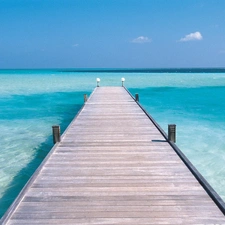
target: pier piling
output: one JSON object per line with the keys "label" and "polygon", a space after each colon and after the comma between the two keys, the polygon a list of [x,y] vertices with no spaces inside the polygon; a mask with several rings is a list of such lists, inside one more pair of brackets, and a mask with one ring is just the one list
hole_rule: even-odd
{"label": "pier piling", "polygon": [[60,138],[61,140],[60,135],[60,126],[56,125],[52,126],[53,140],[54,145],[55,143],[60,142]]}
{"label": "pier piling", "polygon": [[84,94],[84,102],[86,102],[88,98],[87,94]]}
{"label": "pier piling", "polygon": [[176,141],[176,125],[174,124],[169,124],[168,127],[168,137],[169,141],[171,141],[175,143]]}
{"label": "pier piling", "polygon": [[135,95],[135,101],[138,102],[139,102],[139,94],[137,92]]}

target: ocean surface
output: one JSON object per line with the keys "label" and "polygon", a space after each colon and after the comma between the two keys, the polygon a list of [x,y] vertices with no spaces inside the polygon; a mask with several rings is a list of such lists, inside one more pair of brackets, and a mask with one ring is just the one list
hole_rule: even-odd
{"label": "ocean surface", "polygon": [[120,86],[122,76],[126,79],[124,84],[132,94],[139,93],[140,103],[154,118],[166,132],[168,124],[173,123],[177,124],[177,145],[225,201],[225,73],[225,69],[149,69],[103,70],[99,69],[87,70],[0,70],[0,129],[1,133],[0,144],[0,218],[13,201],[32,174],[52,147],[52,125],[59,124],[64,131],[83,104],[83,94],[90,94],[96,86],[96,77],[101,79],[100,86]]}

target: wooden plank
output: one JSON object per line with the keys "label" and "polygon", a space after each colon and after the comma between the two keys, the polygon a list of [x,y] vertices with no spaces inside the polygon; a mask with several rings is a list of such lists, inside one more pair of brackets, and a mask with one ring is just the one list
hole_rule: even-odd
{"label": "wooden plank", "polygon": [[87,224],[127,224],[131,225],[152,224],[225,224],[225,217],[203,188],[168,143],[165,138],[145,113],[131,97],[123,87],[99,87],[94,91],[77,117],[72,122],[64,134],[61,142],[56,145],[47,158],[28,184],[2,224]]}
{"label": "wooden plank", "polygon": [[145,225],[166,224],[175,224],[173,225],[181,224],[185,225],[196,224],[213,225],[211,224],[220,224],[221,220],[220,219],[215,217],[208,219],[199,216],[198,218],[191,218],[187,217],[181,218],[150,218],[152,219],[146,218],[116,218],[118,217],[112,218],[79,218],[67,219],[69,218],[64,219],[60,218],[60,219],[35,219],[26,220],[22,219],[18,220],[12,220],[8,223],[11,225],[21,224],[25,225],[36,224],[61,224],[72,225],[76,224],[89,225],[97,225],[101,224],[114,225],[119,225],[117,224],[124,225]]}
{"label": "wooden plank", "polygon": [[[196,217],[195,212],[196,211],[190,211],[190,212],[182,210],[178,211],[162,211],[158,212],[150,211],[152,210],[142,212],[140,211],[112,211],[108,212],[103,210],[104,211],[85,211],[85,210],[81,212],[67,212],[65,207],[65,212],[52,212],[47,209],[43,212],[35,212],[30,211],[26,213],[15,212],[13,216],[12,215],[12,219],[27,219],[25,220],[34,219],[59,219],[59,224],[61,219],[71,218],[69,219],[83,218],[134,218],[167,218],[171,218]],[[198,216],[203,217],[207,214],[207,217],[215,218],[218,216],[215,216],[215,212],[211,212],[210,210],[199,210],[198,212]]]}

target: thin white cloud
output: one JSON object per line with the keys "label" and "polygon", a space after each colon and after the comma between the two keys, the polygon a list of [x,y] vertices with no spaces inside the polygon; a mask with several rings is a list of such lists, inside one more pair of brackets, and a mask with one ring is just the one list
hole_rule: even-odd
{"label": "thin white cloud", "polygon": [[136,38],[131,41],[132,43],[136,43],[140,44],[144,43],[148,43],[152,41],[150,38],[142,36],[140,36]]}
{"label": "thin white cloud", "polygon": [[221,54],[225,54],[225,50],[220,50],[219,53]]}
{"label": "thin white cloud", "polygon": [[198,40],[202,40],[203,38],[203,37],[200,32],[196,31],[198,32],[192,33],[191,33],[187,35],[183,38],[182,38],[178,41],[182,42],[193,41]]}
{"label": "thin white cloud", "polygon": [[80,44],[76,44],[72,45],[72,47],[78,47],[79,45]]}

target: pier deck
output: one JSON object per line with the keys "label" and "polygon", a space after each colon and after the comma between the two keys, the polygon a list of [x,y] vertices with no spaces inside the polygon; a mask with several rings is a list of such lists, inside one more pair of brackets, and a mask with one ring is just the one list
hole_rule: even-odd
{"label": "pier deck", "polygon": [[72,122],[64,134],[60,143],[56,144],[45,161],[32,178],[4,218],[3,224],[13,225],[40,224],[65,224],[69,225],[80,224],[84,225],[105,224],[141,225],[146,224],[225,224],[225,218],[223,214],[182,161],[171,146],[143,111],[123,87],[97,87],[79,114]]}

